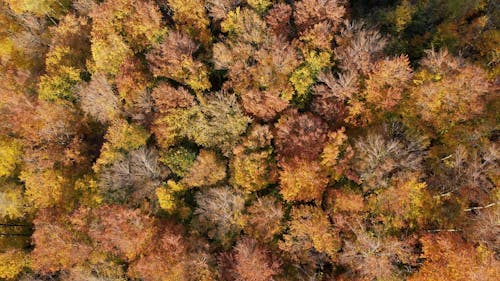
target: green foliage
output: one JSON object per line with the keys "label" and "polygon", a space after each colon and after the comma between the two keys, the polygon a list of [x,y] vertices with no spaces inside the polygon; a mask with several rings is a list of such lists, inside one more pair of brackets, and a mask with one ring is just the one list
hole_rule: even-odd
{"label": "green foliage", "polygon": [[172,172],[181,177],[183,177],[187,175],[196,158],[196,151],[186,147],[182,146],[177,146],[179,147],[174,147],[168,150],[162,155],[160,160],[168,166],[172,171]]}

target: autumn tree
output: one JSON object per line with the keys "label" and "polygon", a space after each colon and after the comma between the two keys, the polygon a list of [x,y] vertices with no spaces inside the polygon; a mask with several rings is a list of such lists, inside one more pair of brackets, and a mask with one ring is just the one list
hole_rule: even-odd
{"label": "autumn tree", "polygon": [[280,264],[279,260],[271,255],[270,251],[251,238],[244,237],[238,241],[232,252],[219,258],[220,267],[224,268],[221,275],[222,280],[236,280],[240,281],[253,280],[258,281],[273,280],[273,276],[278,274],[280,271]]}
{"label": "autumn tree", "polygon": [[43,273],[53,273],[62,270],[68,269],[77,264],[84,262],[91,250],[91,246],[85,243],[82,239],[78,237],[67,216],[59,210],[55,209],[42,209],[37,214],[34,223],[33,243],[35,247],[31,253],[32,265],[33,270]]}
{"label": "autumn tree", "polygon": [[242,194],[231,187],[216,187],[203,190],[195,195],[196,202],[198,206],[195,211],[196,219],[196,223],[202,230],[207,231],[210,238],[214,238],[221,242],[224,246],[228,246],[234,235],[238,235],[245,224],[245,218],[243,213],[245,205],[245,200]]}
{"label": "autumn tree", "polygon": [[383,236],[366,229],[359,221],[354,221],[349,222],[351,231],[354,235],[353,240],[344,240],[343,250],[339,255],[339,259],[340,263],[349,266],[350,272],[347,272],[347,278],[354,278],[359,277],[360,280],[371,280],[375,279],[390,280],[399,280],[405,273],[396,269],[397,263],[416,266],[416,255],[413,247],[414,241],[410,239],[402,241],[390,236]]}
{"label": "autumn tree", "polygon": [[89,83],[85,83],[79,86],[78,96],[80,105],[83,111],[100,122],[107,123],[119,117],[121,113],[119,100],[113,91],[112,87],[104,75],[95,74]]}
{"label": "autumn tree", "polygon": [[146,281],[179,280],[187,280],[189,258],[187,254],[187,246],[180,227],[172,224],[167,224],[162,227],[161,233],[154,237],[154,241],[145,250],[145,254],[140,256],[137,260],[133,262],[128,270],[129,277],[139,277]]}
{"label": "autumn tree", "polygon": [[190,187],[197,187],[215,185],[226,177],[226,165],[222,159],[215,152],[207,150],[201,150],[188,172],[182,180],[181,183],[186,185]]}
{"label": "autumn tree", "polygon": [[233,152],[233,158],[230,164],[232,175],[231,181],[237,186],[241,187],[247,192],[257,191],[276,181],[276,166],[272,159],[272,150],[271,141],[273,137],[268,126],[256,125],[250,129],[249,133],[243,140],[241,145],[234,147]]}
{"label": "autumn tree", "polygon": [[128,57],[122,64],[119,69],[116,79],[116,84],[119,95],[121,99],[125,103],[124,107],[124,111],[135,120],[145,123],[149,122],[151,117],[153,101],[149,88],[151,84],[150,80],[150,76],[147,71],[147,67],[140,60],[135,57]]}
{"label": "autumn tree", "polygon": [[451,233],[445,233],[441,234],[430,234],[423,236],[420,240],[423,246],[423,254],[420,256],[425,259],[423,266],[413,275],[408,280],[426,280],[438,278],[439,279],[444,278],[448,280],[495,280],[499,273],[498,260],[494,257],[494,253],[482,246],[475,247],[471,244],[464,241],[459,235]]}
{"label": "autumn tree", "polygon": [[202,43],[206,47],[208,47],[212,37],[209,28],[209,19],[206,13],[206,5],[208,1],[196,1],[190,0],[186,1],[174,0],[165,0],[173,12],[173,19],[178,29],[183,31],[197,41]]}
{"label": "autumn tree", "polygon": [[74,88],[77,83],[81,81],[81,76],[85,68],[85,61],[89,53],[90,43],[89,39],[90,27],[85,18],[79,18],[72,15],[67,15],[58,26],[53,29],[54,37],[52,38],[51,47],[46,55],[45,66],[46,74],[40,77],[39,88],[39,98],[52,101],[59,99],[63,99],[74,100]]}
{"label": "autumn tree", "polygon": [[29,259],[27,255],[23,252],[18,250],[12,250],[0,253],[0,278],[7,280],[13,280],[22,272],[25,267],[29,266]]}
{"label": "autumn tree", "polygon": [[155,77],[166,77],[177,81],[188,86],[196,92],[200,93],[207,90],[211,87],[206,66],[200,61],[193,56],[198,47],[194,41],[182,32],[176,32],[172,31],[166,36],[161,44],[157,44],[146,56],[149,63],[149,68]]}
{"label": "autumn tree", "polygon": [[288,226],[289,228],[288,232],[284,234],[283,241],[279,241],[279,247],[293,260],[297,262],[302,262],[310,265],[314,267],[331,259],[336,259],[337,253],[341,246],[338,234],[333,227],[326,213],[318,207],[305,205],[293,207],[291,213],[291,219]]}
{"label": "autumn tree", "polygon": [[21,161],[22,151],[22,147],[20,142],[15,139],[9,138],[0,138],[0,177],[7,177],[11,176],[14,172],[18,163]]}
{"label": "autumn tree", "polygon": [[277,152],[278,162],[278,166],[281,168],[279,173],[281,193],[286,200],[292,201],[296,200],[301,201],[319,200],[328,182],[328,178],[319,163],[319,157],[327,140],[327,133],[328,127],[326,123],[318,117],[310,113],[300,114],[295,110],[291,110],[281,117],[276,125],[276,140],[275,144]]}
{"label": "autumn tree", "polygon": [[228,33],[227,39],[222,42],[215,44],[213,49],[216,69],[228,69],[229,81],[223,86],[232,88],[237,94],[241,96],[244,109],[250,114],[264,120],[272,119],[278,113],[285,109],[293,94],[293,88],[289,78],[292,72],[299,64],[297,55],[293,47],[286,41],[276,36],[265,36],[267,29],[265,22],[256,12],[250,9],[237,9],[228,13],[228,17],[221,23],[221,29]]}
{"label": "autumn tree", "polygon": [[438,132],[442,132],[452,127],[458,123],[468,120],[483,112],[484,102],[483,98],[485,94],[489,92],[490,86],[487,76],[484,70],[467,62],[460,58],[454,57],[446,50],[437,51],[430,50],[421,62],[421,67],[415,75],[414,84],[410,92],[412,106],[407,110],[413,118],[420,118]]}
{"label": "autumn tree", "polygon": [[358,140],[355,145],[356,156],[353,159],[353,167],[360,177],[363,182],[364,190],[368,190],[383,187],[388,185],[389,176],[400,171],[417,171],[420,167],[422,159],[422,154],[417,150],[412,152],[411,150],[405,149],[405,144],[396,139],[392,139],[386,140],[379,134],[372,133],[363,138]]}
{"label": "autumn tree", "polygon": [[418,174],[411,174],[407,175],[400,175],[392,180],[391,185],[386,189],[380,191],[376,194],[368,197],[367,200],[368,209],[375,218],[376,221],[380,221],[385,229],[391,231],[404,229],[407,232],[423,226],[427,221],[428,215],[426,211],[431,208],[434,201],[427,187],[425,182],[419,182],[419,178]]}
{"label": "autumn tree", "polygon": [[23,217],[27,210],[25,206],[25,200],[22,187],[13,183],[3,182],[0,179],[0,219],[8,218],[9,219],[17,219]]}
{"label": "autumn tree", "polygon": [[271,196],[257,198],[247,209],[247,223],[244,229],[247,234],[262,242],[270,242],[274,237],[282,232],[284,228],[284,219],[285,211],[280,202]]}
{"label": "autumn tree", "polygon": [[133,260],[140,255],[149,244],[156,231],[154,223],[154,219],[146,215],[141,214],[139,210],[126,209],[126,207],[117,205],[104,205],[95,209],[82,208],[73,214],[71,219],[77,230],[87,233],[96,245],[107,251],[117,255],[126,260]]}

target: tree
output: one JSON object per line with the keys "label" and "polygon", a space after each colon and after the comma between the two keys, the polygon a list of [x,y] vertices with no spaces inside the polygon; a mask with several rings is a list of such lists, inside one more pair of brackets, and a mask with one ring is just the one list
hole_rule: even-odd
{"label": "tree", "polygon": [[217,21],[225,19],[230,11],[236,8],[236,6],[240,4],[241,0],[206,0],[206,4],[208,11],[208,15]]}
{"label": "tree", "polygon": [[423,226],[426,222],[428,215],[426,212],[434,200],[428,190],[425,182],[419,182],[419,178],[418,174],[410,174],[408,175],[401,175],[392,179],[391,185],[386,189],[380,191],[375,195],[367,198],[367,206],[376,221],[380,221],[385,229],[390,230],[404,230],[407,232]]}
{"label": "tree", "polygon": [[98,172],[102,166],[110,164],[119,159],[122,154],[146,145],[146,142],[149,137],[149,133],[143,128],[135,124],[130,124],[125,120],[121,119],[117,119],[112,122],[104,137],[106,141],[101,148],[101,153],[93,169]]}
{"label": "tree", "polygon": [[37,214],[33,222],[35,231],[32,236],[34,247],[33,251],[31,252],[32,268],[36,271],[46,274],[68,269],[77,264],[83,263],[89,254],[91,247],[78,238],[77,234],[72,228],[67,216],[56,209],[41,209]]}
{"label": "tree", "polygon": [[110,84],[104,75],[99,74],[95,74],[90,82],[80,85],[78,94],[80,105],[83,111],[97,120],[102,123],[108,123],[117,118],[121,115],[120,105],[118,97],[114,93]]}
{"label": "tree", "polygon": [[7,0],[6,2],[10,5],[11,9],[18,14],[26,13],[27,12],[31,12],[38,16],[47,16],[45,15],[53,16],[57,16],[61,14],[69,6],[70,2],[63,0],[64,1],[48,0],[35,1],[29,0],[19,0],[21,1],[13,0]]}
{"label": "tree", "polygon": [[291,31],[291,22],[290,22],[292,14],[292,7],[284,3],[277,3],[269,10],[267,15],[265,19],[267,24],[272,31],[277,35],[289,35]]}
{"label": "tree", "polygon": [[157,230],[154,224],[154,219],[146,215],[141,214],[139,210],[126,209],[126,207],[117,205],[104,205],[95,209],[81,208],[72,215],[72,221],[77,230],[87,233],[96,245],[107,251],[117,255],[127,261],[131,261],[140,256],[150,243]]}
{"label": "tree", "polygon": [[15,219],[22,218],[25,212],[27,211],[24,205],[23,191],[21,186],[18,186],[12,183],[4,183],[0,181],[0,219],[8,218],[9,219]]}
{"label": "tree", "polygon": [[132,151],[118,160],[114,162],[108,167],[102,168],[99,174],[99,183],[98,181],[99,192],[107,202],[120,203],[128,202],[134,204],[140,204],[143,200],[147,198],[151,199],[155,197],[154,194],[155,190],[160,184],[162,178],[167,175],[165,170],[159,165],[158,158],[158,154],[156,150],[143,147]]}
{"label": "tree", "polygon": [[190,187],[197,187],[215,185],[226,177],[226,163],[220,159],[215,152],[207,150],[201,150],[186,176],[180,182]]}
{"label": "tree", "polygon": [[333,181],[338,180],[345,175],[348,178],[354,181],[358,181],[358,178],[354,175],[349,166],[349,163],[354,156],[354,151],[351,145],[347,142],[348,138],[345,132],[345,127],[343,127],[338,130],[333,132],[333,131],[328,134],[328,141],[323,150],[320,163],[322,166],[330,176]]}
{"label": "tree", "polygon": [[423,236],[420,240],[423,246],[423,254],[420,256],[425,259],[423,266],[413,275],[408,280],[428,280],[444,278],[447,280],[495,280],[499,273],[499,262],[495,258],[493,253],[487,249],[481,246],[476,248],[472,245],[464,241],[459,235],[443,233],[444,234],[430,234]]}
{"label": "tree", "polygon": [[122,65],[121,65],[116,78],[116,83],[118,92],[122,101],[124,101],[124,109],[128,116],[130,116],[135,120],[140,121],[145,124],[151,121],[152,107],[152,99],[151,94],[148,88],[151,86],[150,77],[148,73],[147,68],[140,60],[135,57],[131,57],[126,59]]}
{"label": "tree", "polygon": [[[160,26],[162,18],[159,9],[153,1],[121,0],[107,0],[99,5],[95,5],[90,14],[93,21],[93,30],[92,34],[93,40],[99,38],[103,39],[107,36],[112,36],[116,39],[109,41],[128,42],[134,52],[141,51],[155,43],[161,35],[165,32]],[[119,53],[124,50],[114,50]],[[119,36],[123,39],[114,36]]]}
{"label": "tree", "polygon": [[185,177],[189,172],[193,164],[197,158],[197,152],[194,150],[184,146],[177,146],[172,148],[161,154],[160,161],[166,165],[176,175],[181,177]]}
{"label": "tree", "polygon": [[224,154],[229,154],[233,146],[237,143],[241,136],[246,130],[248,125],[252,120],[242,112],[235,96],[223,93],[216,93],[207,98],[206,102],[200,105],[201,117],[197,122],[193,123],[192,129],[188,129],[187,134],[189,138],[193,139],[196,143],[205,147],[214,148],[220,148]]}
{"label": "tree", "polygon": [[335,48],[334,52],[336,57],[340,62],[340,66],[343,70],[348,71],[356,72],[367,75],[372,69],[372,64],[382,56],[382,52],[387,42],[386,40],[377,30],[368,28],[362,23],[347,22],[341,30],[339,35],[336,40],[338,47]]}
{"label": "tree", "polygon": [[91,48],[93,61],[89,68],[95,73],[102,73],[111,76],[117,75],[120,66],[132,52],[130,48],[119,35],[112,33],[103,35],[93,35]]}
{"label": "tree", "polygon": [[294,17],[295,23],[297,24],[299,31],[302,31],[309,28],[313,27],[314,25],[324,21],[328,22],[333,28],[337,27],[340,23],[345,12],[345,8],[341,5],[342,3],[341,1],[333,0],[303,0],[295,3],[294,6],[295,10]]}
{"label": "tree", "polygon": [[389,110],[395,107],[402,98],[402,94],[412,77],[412,71],[409,64],[409,60],[407,56],[401,56],[395,58],[382,60],[378,61],[374,64],[372,72],[369,75],[366,81],[366,87],[365,94],[367,103],[374,107],[376,109]]}
{"label": "tree", "polygon": [[20,162],[22,154],[22,147],[20,142],[15,139],[8,139],[0,138],[0,177],[7,177],[11,176],[14,172],[18,163]]}
{"label": "tree", "polygon": [[233,148],[233,157],[230,163],[231,173],[232,176],[231,181],[237,186],[241,187],[247,192],[252,192],[260,190],[273,183],[276,182],[276,166],[271,157],[272,151],[271,141],[272,137],[269,126],[255,125],[250,130],[247,136],[242,140],[242,144]]}
{"label": "tree", "polygon": [[483,98],[486,93],[488,93],[491,87],[484,70],[461,59],[454,57],[445,50],[438,51],[430,50],[421,62],[422,67],[415,75],[414,84],[410,91],[410,97],[413,105],[406,110],[415,118],[419,117],[438,132],[442,132],[452,127],[459,122],[465,121],[470,119],[477,115],[482,113],[484,104]]}
{"label": "tree", "polygon": [[195,195],[196,202],[198,206],[194,213],[196,216],[196,222],[202,230],[207,231],[210,238],[214,238],[221,242],[223,246],[228,246],[234,236],[239,234],[245,224],[245,219],[243,215],[245,200],[242,194],[230,187],[216,187],[203,190]]}
{"label": "tree", "polygon": [[19,250],[11,250],[9,251],[0,253],[0,278],[7,280],[13,280],[22,272],[25,267],[29,266],[29,259],[25,253]]}
{"label": "tree", "polygon": [[82,80],[80,76],[85,68],[85,61],[90,53],[90,27],[86,19],[76,17],[72,15],[68,15],[62,19],[61,23],[52,29],[54,36],[50,45],[51,46],[46,56],[45,63],[46,74],[40,77],[39,90],[39,98],[52,101],[59,99],[73,100],[75,98],[73,94],[75,85]]}
{"label": "tree", "polygon": [[195,39],[208,47],[212,37],[209,28],[209,20],[206,13],[206,5],[205,1],[196,1],[190,0],[186,1],[176,0],[165,0],[173,11],[173,19],[175,22],[178,29],[188,34]]}
{"label": "tree", "polygon": [[356,142],[355,147],[356,155],[353,159],[353,168],[358,174],[363,182],[363,186],[364,190],[374,189],[384,187],[388,185],[388,176],[401,171],[417,171],[420,169],[422,158],[418,150],[412,151],[408,149],[397,139],[385,140],[380,134],[370,134]]}
{"label": "tree", "polygon": [[336,259],[337,252],[340,248],[340,238],[330,222],[328,216],[319,207],[305,205],[293,207],[291,213],[291,219],[288,225],[289,229],[283,236],[283,241],[280,241],[278,245],[293,261],[309,264],[314,266],[332,259]]}
{"label": "tree", "polygon": [[317,160],[327,140],[327,133],[328,127],[326,123],[318,117],[310,113],[301,114],[296,110],[290,110],[281,116],[276,125],[275,141],[275,145],[279,163],[280,165],[289,159],[298,158],[306,160]]}
{"label": "tree", "polygon": [[60,170],[43,170],[41,171],[22,171],[19,177],[24,183],[26,188],[25,193],[26,200],[36,208],[44,208],[57,206],[61,206],[66,203],[64,199],[68,199],[71,195],[71,185],[67,178],[66,179]]}
{"label": "tree", "polygon": [[200,61],[195,59],[193,55],[199,47],[190,38],[183,33],[179,32],[170,32],[161,44],[157,44],[146,56],[151,71],[155,77],[161,76],[173,79],[188,86],[196,92],[200,93],[207,90],[211,87],[208,77],[208,72],[206,66]]}
{"label": "tree", "polygon": [[402,273],[396,269],[396,264],[417,265],[416,261],[417,257],[415,253],[412,238],[405,241],[400,241],[390,236],[382,236],[368,230],[358,221],[349,221],[349,227],[354,235],[353,240],[344,240],[343,250],[339,255],[339,263],[349,266],[350,272],[347,273],[347,278],[357,277],[361,280],[398,280],[402,278]]}
{"label": "tree", "polygon": [[245,226],[245,233],[262,242],[270,242],[274,237],[282,232],[284,227],[283,219],[284,219],[285,212],[280,202],[271,196],[258,197],[247,209],[247,223]]}
{"label": "tree", "polygon": [[309,201],[316,200],[318,203],[321,202],[322,195],[328,183],[328,177],[317,161],[297,160],[292,160],[292,159],[280,164],[279,178],[280,186],[280,193],[286,201]]}
{"label": "tree", "polygon": [[188,264],[187,246],[180,227],[172,224],[167,224],[162,227],[161,233],[154,237],[154,241],[145,250],[145,254],[141,255],[137,260],[133,262],[128,270],[129,277],[139,277],[146,281],[179,280],[187,280],[188,270],[187,264]]}
{"label": "tree", "polygon": [[280,270],[280,262],[274,257],[272,257],[269,250],[251,238],[245,237],[238,241],[232,252],[226,255],[222,255],[219,259],[219,267],[225,267],[226,274],[222,273],[221,280],[254,281],[273,280],[273,276],[279,274]]}

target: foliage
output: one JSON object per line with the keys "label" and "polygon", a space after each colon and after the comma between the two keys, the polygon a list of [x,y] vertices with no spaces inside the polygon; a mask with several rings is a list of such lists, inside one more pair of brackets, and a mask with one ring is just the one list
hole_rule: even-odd
{"label": "foliage", "polygon": [[198,206],[195,211],[200,227],[208,232],[209,237],[217,239],[224,245],[229,245],[233,234],[234,235],[239,233],[245,224],[245,219],[243,213],[245,200],[242,194],[230,187],[216,187],[203,190],[196,194],[195,198]]}
{"label": "foliage", "polygon": [[8,280],[12,280],[20,274],[25,267],[29,266],[29,261],[25,253],[15,250],[11,250],[11,251],[0,253],[0,278]]}
{"label": "foliage", "polygon": [[0,177],[7,177],[11,175],[14,171],[16,167],[16,165],[20,162],[22,153],[21,144],[14,139],[0,139]]}
{"label": "foliage", "polygon": [[215,185],[226,177],[226,165],[213,151],[205,150],[201,150],[196,159],[193,163],[188,172],[183,178],[181,182],[186,185],[190,187],[197,187]]}
{"label": "foliage", "polygon": [[223,280],[255,280],[257,281],[272,280],[274,275],[278,274],[280,270],[279,268],[280,264],[278,260],[270,255],[270,251],[256,241],[250,238],[243,238],[238,241],[232,252],[228,255],[222,256],[219,260],[220,266],[224,268],[221,276]]}
{"label": "foliage", "polygon": [[421,238],[423,246],[423,252],[422,257],[427,259],[422,267],[415,275],[411,276],[409,280],[428,280],[434,278],[445,278],[449,280],[494,280],[498,274],[498,260],[495,259],[492,252],[486,248],[482,246],[476,248],[472,245],[465,242],[457,235],[451,234],[439,234],[435,235],[427,235]]}
{"label": "foliage", "polygon": [[27,281],[102,281],[323,280],[498,280],[500,171],[499,31],[500,15],[495,0],[275,0],[0,0],[0,211],[0,279]]}
{"label": "foliage", "polygon": [[195,59],[193,55],[198,48],[194,41],[181,32],[170,32],[161,44],[157,44],[146,56],[149,63],[151,72],[157,77],[161,76],[173,79],[189,86],[196,92],[201,92],[210,88],[210,83],[208,79],[206,66],[200,61]]}
{"label": "foliage", "polygon": [[306,263],[310,263],[314,264],[323,260],[332,259],[336,257],[336,253],[340,246],[340,241],[338,235],[333,228],[327,216],[320,208],[313,206],[297,206],[292,209],[291,214],[291,220],[289,223],[289,231],[284,236],[284,241],[279,244],[280,248],[288,253],[292,259]]}

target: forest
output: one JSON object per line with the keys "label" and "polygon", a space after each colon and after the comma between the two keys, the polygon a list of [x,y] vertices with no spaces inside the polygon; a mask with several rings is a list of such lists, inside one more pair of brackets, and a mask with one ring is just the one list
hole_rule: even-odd
{"label": "forest", "polygon": [[500,2],[491,0],[0,0],[0,281],[486,281],[497,281],[500,277]]}

